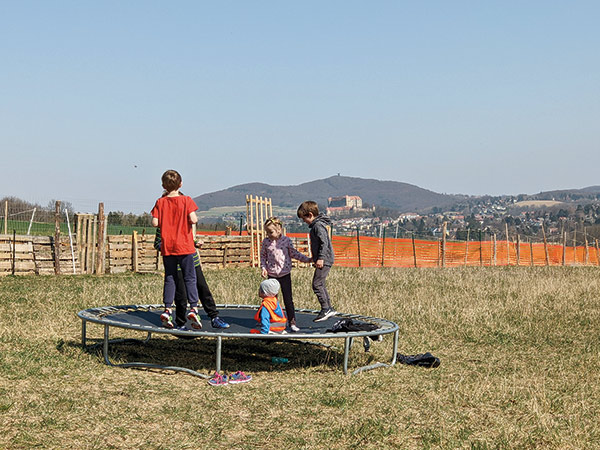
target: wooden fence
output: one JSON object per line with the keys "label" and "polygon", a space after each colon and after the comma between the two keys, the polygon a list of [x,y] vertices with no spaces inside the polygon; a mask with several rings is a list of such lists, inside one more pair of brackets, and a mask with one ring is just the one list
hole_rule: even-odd
{"label": "wooden fence", "polygon": [[[81,265],[82,257],[85,259],[89,253],[81,251],[74,237],[72,249],[70,237],[61,237],[59,252],[60,257],[58,267],[56,267],[54,237],[0,235],[0,275],[53,274],[74,274],[86,273],[84,265]],[[139,273],[163,272],[162,259],[159,252],[153,248],[154,235],[140,235],[136,233],[132,235],[116,235],[106,236],[104,273],[141,272]],[[209,268],[248,267],[252,265],[250,236],[202,236],[204,243],[199,252],[203,266]]]}
{"label": "wooden fence", "polygon": [[60,245],[55,246],[54,237],[42,236],[0,235],[0,275],[55,274],[57,266],[56,259],[56,250],[58,246],[58,268],[61,273],[80,273],[79,261],[72,257],[69,237],[60,237]]}
{"label": "wooden fence", "polygon": [[[600,266],[600,249],[597,242],[588,246],[572,246],[544,243],[501,241],[455,241],[411,239],[402,239],[348,236],[333,236],[332,240],[337,266],[354,267],[447,267],[470,266]],[[73,238],[73,248],[68,237],[60,237],[58,268],[55,261],[56,252],[53,237],[43,237],[0,235],[0,275],[85,273],[85,267],[80,264],[77,240]],[[154,235],[131,235],[107,236],[104,273],[139,272],[163,272],[162,259],[153,246]],[[200,237],[205,241],[199,252],[204,268],[254,267],[252,257],[252,236],[247,235],[241,236],[206,235]],[[289,234],[296,248],[303,253],[310,256],[308,234]]]}

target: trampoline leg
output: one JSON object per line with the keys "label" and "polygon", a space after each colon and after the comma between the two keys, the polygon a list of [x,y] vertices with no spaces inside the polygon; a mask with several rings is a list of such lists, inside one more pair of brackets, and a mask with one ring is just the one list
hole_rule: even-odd
{"label": "trampoline leg", "polygon": [[348,371],[348,360],[350,347],[352,343],[352,338],[347,337],[345,338],[344,353],[343,370],[345,375],[347,375]]}
{"label": "trampoline leg", "polygon": [[399,329],[394,332],[393,340],[394,338],[393,345],[393,353],[392,360],[390,365],[395,365],[397,358],[398,345],[399,333]]}
{"label": "trampoline leg", "polygon": [[86,333],[86,321],[82,319],[82,335],[81,333],[82,346],[85,348],[87,344]]}
{"label": "trampoline leg", "polygon": [[109,337],[109,325],[105,324],[104,329],[103,355],[105,362],[105,363],[110,366],[114,365],[110,362],[108,355]]}
{"label": "trampoline leg", "polygon": [[220,374],[221,368],[221,363],[222,343],[222,338],[221,336],[217,336],[216,353],[216,372]]}

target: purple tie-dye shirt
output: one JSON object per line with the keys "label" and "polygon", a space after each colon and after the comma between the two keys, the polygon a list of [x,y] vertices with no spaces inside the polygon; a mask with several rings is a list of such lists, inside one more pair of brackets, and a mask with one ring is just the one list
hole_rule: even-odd
{"label": "purple tie-dye shirt", "polygon": [[311,258],[303,254],[294,248],[293,244],[289,237],[283,235],[274,241],[269,238],[265,238],[262,243],[261,250],[261,268],[266,269],[269,276],[280,277],[289,274],[292,269],[292,258],[307,263],[312,262]]}

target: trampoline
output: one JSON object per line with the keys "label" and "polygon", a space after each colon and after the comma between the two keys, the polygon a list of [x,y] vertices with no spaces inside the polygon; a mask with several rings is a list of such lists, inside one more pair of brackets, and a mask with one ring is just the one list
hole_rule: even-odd
{"label": "trampoline", "polygon": [[[348,375],[348,364],[350,349],[355,338],[367,338],[393,334],[393,352],[390,363],[377,363],[357,368],[352,374],[381,367],[390,367],[396,363],[399,329],[397,324],[385,319],[345,313],[339,313],[325,321],[316,323],[312,321],[319,311],[304,309],[296,310],[296,320],[301,332],[282,334],[253,334],[249,331],[257,326],[254,316],[260,305],[217,305],[220,317],[231,325],[226,329],[214,329],[206,319],[202,321],[204,329],[198,330],[167,329],[161,325],[160,315],[164,310],[164,305],[159,305],[123,305],[92,308],[80,311],[76,314],[82,321],[82,346],[86,349],[92,347],[87,345],[87,322],[104,325],[104,340],[94,346],[102,345],[104,360],[107,365],[118,367],[135,367],[184,372],[202,378],[209,378],[209,376],[185,367],[167,366],[142,362],[130,362],[118,364],[111,362],[109,358],[109,344],[120,342],[138,342],[147,343],[153,333],[177,336],[183,338],[206,337],[216,339],[216,353],[215,358],[216,372],[221,372],[221,361],[223,345],[223,338],[232,339],[256,339],[284,341],[288,340],[325,345],[314,341],[328,339],[344,339],[343,372]],[[373,331],[327,332],[336,321],[345,318],[360,322],[374,324],[379,327]],[[110,327],[133,330],[147,333],[146,339],[110,339]]]}

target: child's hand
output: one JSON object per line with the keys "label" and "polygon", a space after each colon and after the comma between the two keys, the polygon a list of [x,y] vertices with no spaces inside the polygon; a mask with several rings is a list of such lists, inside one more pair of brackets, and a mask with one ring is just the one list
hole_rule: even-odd
{"label": "child's hand", "polygon": [[264,278],[266,278],[268,274],[266,269],[264,267],[261,272],[261,276]]}
{"label": "child's hand", "polygon": [[315,262],[315,267],[320,269],[324,267],[324,261],[321,259],[320,259]]}
{"label": "child's hand", "polygon": [[203,240],[199,239],[194,242],[195,247],[199,249],[201,248],[204,242]]}

